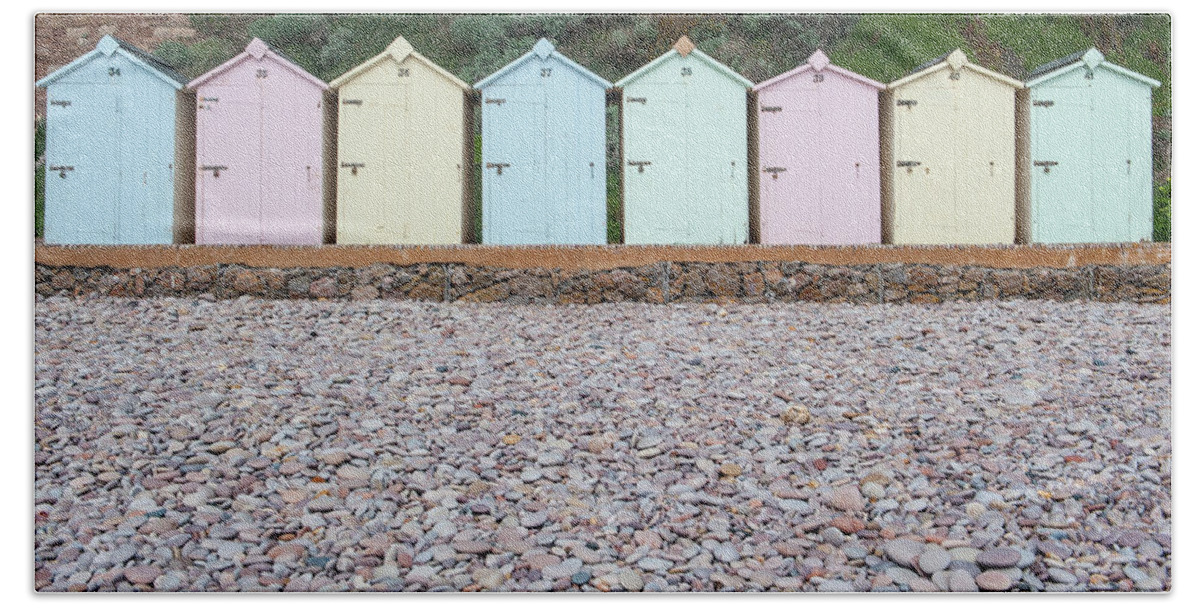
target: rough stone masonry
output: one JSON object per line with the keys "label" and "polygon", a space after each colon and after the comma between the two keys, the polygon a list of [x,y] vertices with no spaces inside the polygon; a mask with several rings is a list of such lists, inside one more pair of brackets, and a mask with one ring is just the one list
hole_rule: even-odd
{"label": "rough stone masonry", "polygon": [[1171,264],[1131,265],[1090,265],[1068,268],[992,268],[979,266],[894,263],[846,265],[761,261],[757,262],[666,262],[599,270],[566,270],[550,268],[500,268],[455,263],[375,264],[363,267],[263,268],[234,264],[132,268],[36,265],[35,288],[40,295],[193,296],[207,294],[217,298],[235,298],[244,295],[280,299],[398,299],[456,302],[564,303],[636,302],[657,303],[688,302],[779,302],[926,303],[1012,299],[1087,300],[1107,302],[1170,303]]}

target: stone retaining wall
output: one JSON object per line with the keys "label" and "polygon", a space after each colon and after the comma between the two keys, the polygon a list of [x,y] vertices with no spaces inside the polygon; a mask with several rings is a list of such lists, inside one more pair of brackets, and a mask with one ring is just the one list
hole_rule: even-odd
{"label": "stone retaining wall", "polygon": [[971,265],[944,265],[909,263],[845,265],[768,261],[738,262],[658,262],[638,266],[598,269],[505,268],[454,263],[376,264],[359,267],[327,267],[265,268],[234,264],[117,268],[109,266],[72,266],[35,264],[35,289],[41,295],[180,296],[209,295],[220,299],[247,295],[272,298],[404,299],[455,302],[584,303],[628,301],[654,303],[689,302],[776,302],[803,301],[873,303],[930,303],[957,300],[1030,299],[1121,301],[1145,303],[1170,303],[1171,263],[1130,265],[1089,265],[1060,268],[999,268]]}

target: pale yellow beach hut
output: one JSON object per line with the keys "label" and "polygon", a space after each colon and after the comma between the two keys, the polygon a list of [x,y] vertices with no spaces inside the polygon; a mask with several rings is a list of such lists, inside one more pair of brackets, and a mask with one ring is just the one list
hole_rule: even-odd
{"label": "pale yellow beach hut", "polygon": [[980,244],[1013,243],[1016,235],[1016,92],[1024,87],[1023,82],[970,63],[962,51],[957,49],[916,69],[912,74],[889,84],[882,104],[883,230],[884,242],[900,244]]}
{"label": "pale yellow beach hut", "polygon": [[331,82],[338,95],[337,178],[336,240],[340,244],[458,244],[469,231],[466,199],[469,163],[467,121],[470,86],[416,51],[403,37],[398,37],[386,50]]}

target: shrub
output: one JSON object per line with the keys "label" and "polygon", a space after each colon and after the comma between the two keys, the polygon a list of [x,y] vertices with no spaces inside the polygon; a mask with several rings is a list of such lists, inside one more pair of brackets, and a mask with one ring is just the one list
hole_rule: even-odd
{"label": "shrub", "polygon": [[1171,179],[1167,178],[1165,182],[1155,187],[1154,192],[1153,227],[1153,240],[1157,242],[1171,242]]}

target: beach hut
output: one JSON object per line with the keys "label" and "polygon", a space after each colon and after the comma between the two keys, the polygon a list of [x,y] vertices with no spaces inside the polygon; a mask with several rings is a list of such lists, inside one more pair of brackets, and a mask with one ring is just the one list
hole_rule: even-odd
{"label": "beach hut", "polygon": [[482,94],[483,242],[490,244],[602,244],[606,242],[605,103],[606,91],[612,85],[555,50],[553,44],[543,38],[526,54],[474,85]]}
{"label": "beach hut", "polygon": [[739,244],[749,242],[749,206],[747,180],[747,92],[753,83],[696,48],[685,35],[666,53],[616,83],[622,91],[622,130],[624,217],[624,241],[631,244]]}
{"label": "beach hut", "polygon": [[471,163],[464,117],[468,111],[470,86],[414,50],[403,37],[398,37],[386,50],[329,83],[338,95],[336,241],[349,244],[455,244],[463,242],[465,227],[466,168]]}
{"label": "beach hut", "polygon": [[885,242],[900,244],[976,244],[1013,243],[1015,239],[1016,187],[1016,91],[1024,86],[1020,81],[970,63],[962,51],[957,49],[916,69],[912,74],[889,84],[881,105],[883,187],[884,191],[883,228]]}
{"label": "beach hut", "polygon": [[753,87],[757,97],[758,197],[760,243],[772,244],[846,245],[881,242],[881,209],[879,163],[879,96],[886,85],[835,65],[819,48],[799,67]]}
{"label": "beach hut", "polygon": [[240,244],[317,245],[325,240],[326,199],[325,184],[326,93],[328,86],[255,37],[242,53],[188,84],[196,93],[196,242],[202,244]]}
{"label": "beach hut", "polygon": [[175,234],[175,214],[185,215],[189,200],[177,188],[176,176],[187,134],[176,133],[180,115],[187,115],[191,105],[182,91],[186,79],[152,55],[108,34],[99,41],[96,48],[35,83],[47,89],[44,240],[51,244],[168,244],[187,237]]}
{"label": "beach hut", "polygon": [[1035,68],[1026,84],[1029,89],[1029,197],[1021,206],[1031,220],[1023,225],[1024,239],[1040,243],[1121,242],[1151,240],[1153,227],[1151,92],[1160,82],[1109,62],[1099,50],[1092,48]]}

